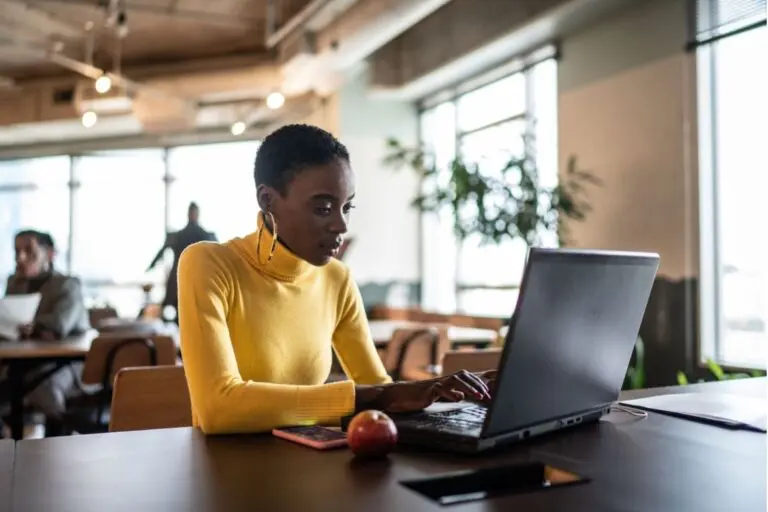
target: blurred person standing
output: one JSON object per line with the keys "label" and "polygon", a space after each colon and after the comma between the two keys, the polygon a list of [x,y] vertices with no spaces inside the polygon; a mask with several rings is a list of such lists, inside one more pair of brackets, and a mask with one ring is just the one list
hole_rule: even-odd
{"label": "blurred person standing", "polygon": [[[161,307],[172,306],[176,312],[178,308],[178,296],[177,277],[179,257],[185,248],[200,241],[218,241],[215,234],[202,228],[199,222],[200,211],[199,206],[194,202],[190,202],[188,209],[188,223],[184,228],[178,231],[168,233],[164,243],[146,270],[151,271],[163,257],[167,249],[171,249],[173,253],[173,263],[166,280],[165,296]],[[178,314],[174,312],[174,321],[178,320]]]}

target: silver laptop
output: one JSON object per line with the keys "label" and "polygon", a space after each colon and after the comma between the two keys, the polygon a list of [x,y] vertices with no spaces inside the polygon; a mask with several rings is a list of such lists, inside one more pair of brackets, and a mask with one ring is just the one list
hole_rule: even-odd
{"label": "silver laptop", "polygon": [[618,398],[658,268],[659,255],[650,253],[553,249],[530,249],[515,311],[512,317],[499,364],[497,382],[492,402],[486,407],[475,405],[439,411],[428,411],[393,416],[402,442],[461,452],[478,452],[561,429],[598,420]]}

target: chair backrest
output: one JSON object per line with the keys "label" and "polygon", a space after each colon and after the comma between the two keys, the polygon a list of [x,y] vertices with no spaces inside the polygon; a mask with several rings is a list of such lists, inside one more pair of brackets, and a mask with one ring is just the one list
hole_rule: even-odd
{"label": "chair backrest", "polygon": [[150,367],[128,368],[119,371],[115,380],[111,409],[109,431],[113,432],[151,429],[183,427],[192,425],[191,404],[183,366],[165,366],[163,367]]}
{"label": "chair backrest", "polygon": [[444,339],[439,328],[431,326],[396,329],[386,346],[382,359],[387,370],[394,379],[404,378],[407,374],[422,373],[426,371],[426,367],[435,362],[433,358],[439,361],[441,341]]}
{"label": "chair backrest", "polygon": [[88,310],[89,321],[92,328],[98,328],[98,326],[102,320],[118,317],[117,311],[111,307],[100,307],[98,308],[92,308]]}
{"label": "chair backrest", "polygon": [[449,351],[445,353],[442,364],[442,375],[449,375],[463,369],[472,372],[476,372],[494,369],[497,369],[499,365],[502,349],[485,349],[483,350],[469,350]]}
{"label": "chair backrest", "polygon": [[172,336],[162,335],[151,336],[113,335],[108,334],[99,336],[93,340],[85,359],[81,380],[83,384],[92,385],[97,384],[110,385],[118,371],[124,368],[142,366],[163,366],[176,364],[176,345]]}

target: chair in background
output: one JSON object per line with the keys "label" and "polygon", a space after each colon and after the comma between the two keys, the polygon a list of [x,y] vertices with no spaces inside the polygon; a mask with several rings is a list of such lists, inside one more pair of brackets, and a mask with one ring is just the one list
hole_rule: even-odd
{"label": "chair in background", "polygon": [[498,368],[502,351],[501,349],[487,349],[483,350],[463,351],[465,350],[452,351],[447,351],[444,355],[442,362],[442,375],[449,375],[461,370],[466,370],[472,372],[479,372]]}
{"label": "chair in background", "polygon": [[88,310],[89,320],[91,327],[97,329],[103,320],[119,317],[115,308],[109,307],[99,307],[97,308],[92,308]]}
{"label": "chair in background", "polygon": [[109,426],[109,432],[115,432],[192,426],[191,404],[183,366],[158,366],[156,367],[137,367],[120,370],[115,379]]}
{"label": "chair in background", "polygon": [[169,336],[100,336],[94,339],[86,356],[80,381],[81,393],[67,400],[67,409],[63,417],[63,430],[65,434],[76,432],[83,434],[104,432],[108,431],[109,409],[112,397],[113,384],[116,374],[124,368],[147,366],[176,366],[176,347],[174,339]]}
{"label": "chair in background", "polygon": [[430,367],[437,363],[450,346],[444,328],[435,326],[426,326],[416,328],[398,329],[394,332],[383,353],[382,359],[385,367],[394,380],[421,380],[435,376],[429,371]]}

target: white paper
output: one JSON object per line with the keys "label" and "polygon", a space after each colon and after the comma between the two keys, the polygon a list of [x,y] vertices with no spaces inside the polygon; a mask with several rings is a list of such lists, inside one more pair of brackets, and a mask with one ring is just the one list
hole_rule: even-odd
{"label": "white paper", "polygon": [[17,340],[19,336],[18,329],[20,325],[29,324],[33,322],[41,297],[41,293],[33,293],[35,294],[11,295],[0,298],[0,338],[4,339]]}
{"label": "white paper", "polygon": [[630,406],[636,405],[647,409],[722,420],[726,422],[746,424],[763,431],[766,431],[766,412],[768,405],[764,399],[721,393],[684,393],[657,396],[621,402]]}

